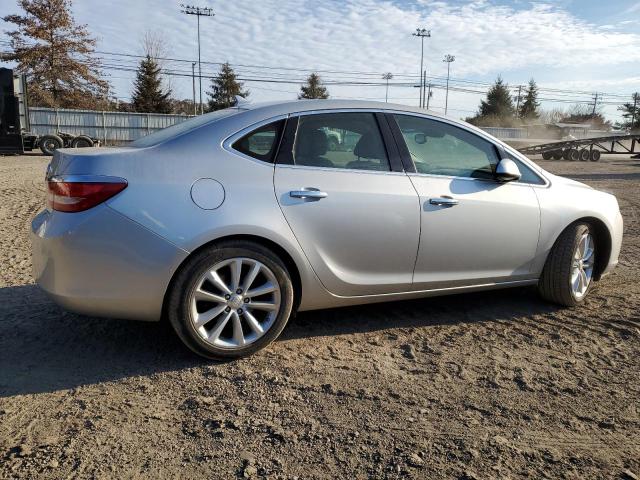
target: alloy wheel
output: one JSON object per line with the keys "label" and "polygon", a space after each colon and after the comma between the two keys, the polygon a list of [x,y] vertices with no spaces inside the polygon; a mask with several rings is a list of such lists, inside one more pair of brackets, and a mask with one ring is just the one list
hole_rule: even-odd
{"label": "alloy wheel", "polygon": [[576,246],[573,257],[572,267],[570,281],[572,293],[576,299],[581,299],[586,293],[592,279],[595,256],[594,257],[595,250],[593,238],[590,233],[586,232],[580,238]]}
{"label": "alloy wheel", "polygon": [[244,347],[256,341],[266,333],[274,323],[280,310],[281,290],[275,275],[266,265],[254,259],[242,257],[223,260],[213,265],[198,279],[191,293],[191,324],[202,340],[217,347],[229,349],[236,349]]}

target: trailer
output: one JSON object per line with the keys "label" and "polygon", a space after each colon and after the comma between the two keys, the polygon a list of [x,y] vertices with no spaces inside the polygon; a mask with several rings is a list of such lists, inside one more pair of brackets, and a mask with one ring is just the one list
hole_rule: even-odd
{"label": "trailer", "polygon": [[85,135],[74,135],[59,131],[53,134],[39,135],[30,132],[29,113],[28,108],[26,79],[24,75],[17,75],[10,69],[0,68],[0,154],[19,154],[39,148],[46,155],[52,155],[57,148],[72,148],[91,147],[99,144],[98,139]]}
{"label": "trailer", "polygon": [[519,152],[528,155],[533,155],[540,154],[546,161],[551,159],[558,160],[563,159],[571,161],[598,161],[603,153],[609,154],[630,155],[634,155],[640,158],[640,133],[625,135],[612,135],[593,138],[568,140],[530,146],[518,149]]}

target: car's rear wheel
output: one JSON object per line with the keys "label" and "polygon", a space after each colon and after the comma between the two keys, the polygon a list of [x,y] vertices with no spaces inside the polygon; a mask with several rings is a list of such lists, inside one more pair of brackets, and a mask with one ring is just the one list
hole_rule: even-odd
{"label": "car's rear wheel", "polygon": [[287,268],[274,253],[257,243],[244,241],[231,241],[215,245],[195,255],[181,270],[173,283],[167,305],[167,314],[174,329],[183,342],[196,353],[204,357],[217,359],[238,358],[254,353],[272,342],[283,330],[292,312],[293,300],[293,287]]}
{"label": "car's rear wheel", "polygon": [[593,277],[596,254],[596,243],[590,224],[577,222],[571,225],[562,233],[551,250],[539,281],[538,288],[542,297],[552,302],[566,306],[574,306],[583,302],[591,288],[593,284]]}

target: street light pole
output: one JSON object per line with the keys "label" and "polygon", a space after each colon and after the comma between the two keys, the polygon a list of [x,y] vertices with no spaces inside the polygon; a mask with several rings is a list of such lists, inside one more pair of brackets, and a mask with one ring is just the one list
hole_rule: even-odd
{"label": "street light pole", "polygon": [[447,77],[446,86],[445,107],[445,115],[447,115],[448,107],[448,97],[449,89],[450,69],[450,65],[454,60],[455,62],[455,56],[447,54],[442,61],[447,63]]}
{"label": "street light pole", "polygon": [[196,97],[195,82],[195,68],[196,62],[192,62],[192,83],[193,101],[194,115],[197,115]]}
{"label": "street light pole", "polygon": [[385,103],[388,102],[388,94],[389,84],[389,80],[393,78],[393,74],[389,72],[388,72],[384,74],[383,73],[382,78],[387,81],[386,82],[385,102]]}
{"label": "street light pole", "polygon": [[411,35],[421,38],[421,55],[420,68],[419,72],[421,85],[420,86],[420,93],[419,106],[423,106],[423,79],[422,81],[423,73],[424,46],[424,37],[431,37],[430,29],[429,31],[424,28],[416,28],[416,32]]}
{"label": "street light pole", "polygon": [[197,29],[198,51],[198,61],[199,93],[200,113],[203,114],[202,91],[202,82],[201,59],[200,24],[200,16],[206,16],[210,17],[215,16],[210,7],[199,7],[181,4],[181,12],[188,15],[193,15],[197,16]]}

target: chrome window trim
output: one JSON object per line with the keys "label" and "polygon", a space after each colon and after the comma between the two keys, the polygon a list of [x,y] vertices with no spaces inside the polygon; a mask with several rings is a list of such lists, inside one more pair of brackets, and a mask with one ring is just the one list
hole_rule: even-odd
{"label": "chrome window trim", "polygon": [[335,167],[323,167],[304,165],[277,164],[275,168],[283,168],[296,169],[317,171],[328,172],[339,172],[352,173],[367,174],[388,175],[392,174],[398,176],[405,176],[408,174],[406,172],[386,171],[375,170],[355,169],[351,169]]}
{"label": "chrome window trim", "polygon": [[541,185],[532,184],[524,182],[517,182],[513,181],[509,182],[500,182],[496,180],[479,178],[472,177],[456,176],[449,175],[429,174],[414,172],[409,172],[406,174],[410,177],[418,177],[437,178],[441,178],[453,180],[460,180],[478,182],[484,182],[493,184],[504,185],[516,185],[524,187],[541,186]]}
{"label": "chrome window trim", "polygon": [[[221,143],[221,147],[229,152],[262,165],[274,165],[274,163],[263,161],[249,156],[231,148],[231,144],[251,131],[272,122],[297,116],[333,113],[386,113],[412,116],[442,122],[469,132],[492,144],[498,150],[507,148],[510,153],[517,155],[517,159],[533,170],[533,172],[546,183],[538,184],[517,181],[508,183],[529,186],[535,188],[547,188],[551,187],[551,181],[541,172],[536,164],[516,150],[476,127],[471,128],[467,125],[460,122],[428,113],[420,113],[411,111],[399,110],[395,108],[326,108],[328,109],[298,110],[286,114],[282,114],[262,120],[242,129],[224,139]],[[289,165],[287,167],[307,168],[327,170],[335,170],[357,172],[380,173],[405,173],[409,175],[415,175],[409,172],[383,172],[349,169],[332,169],[321,167],[316,167]],[[450,178],[486,181],[492,182],[489,180],[458,176],[449,176],[425,174],[415,174],[445,178]]]}

